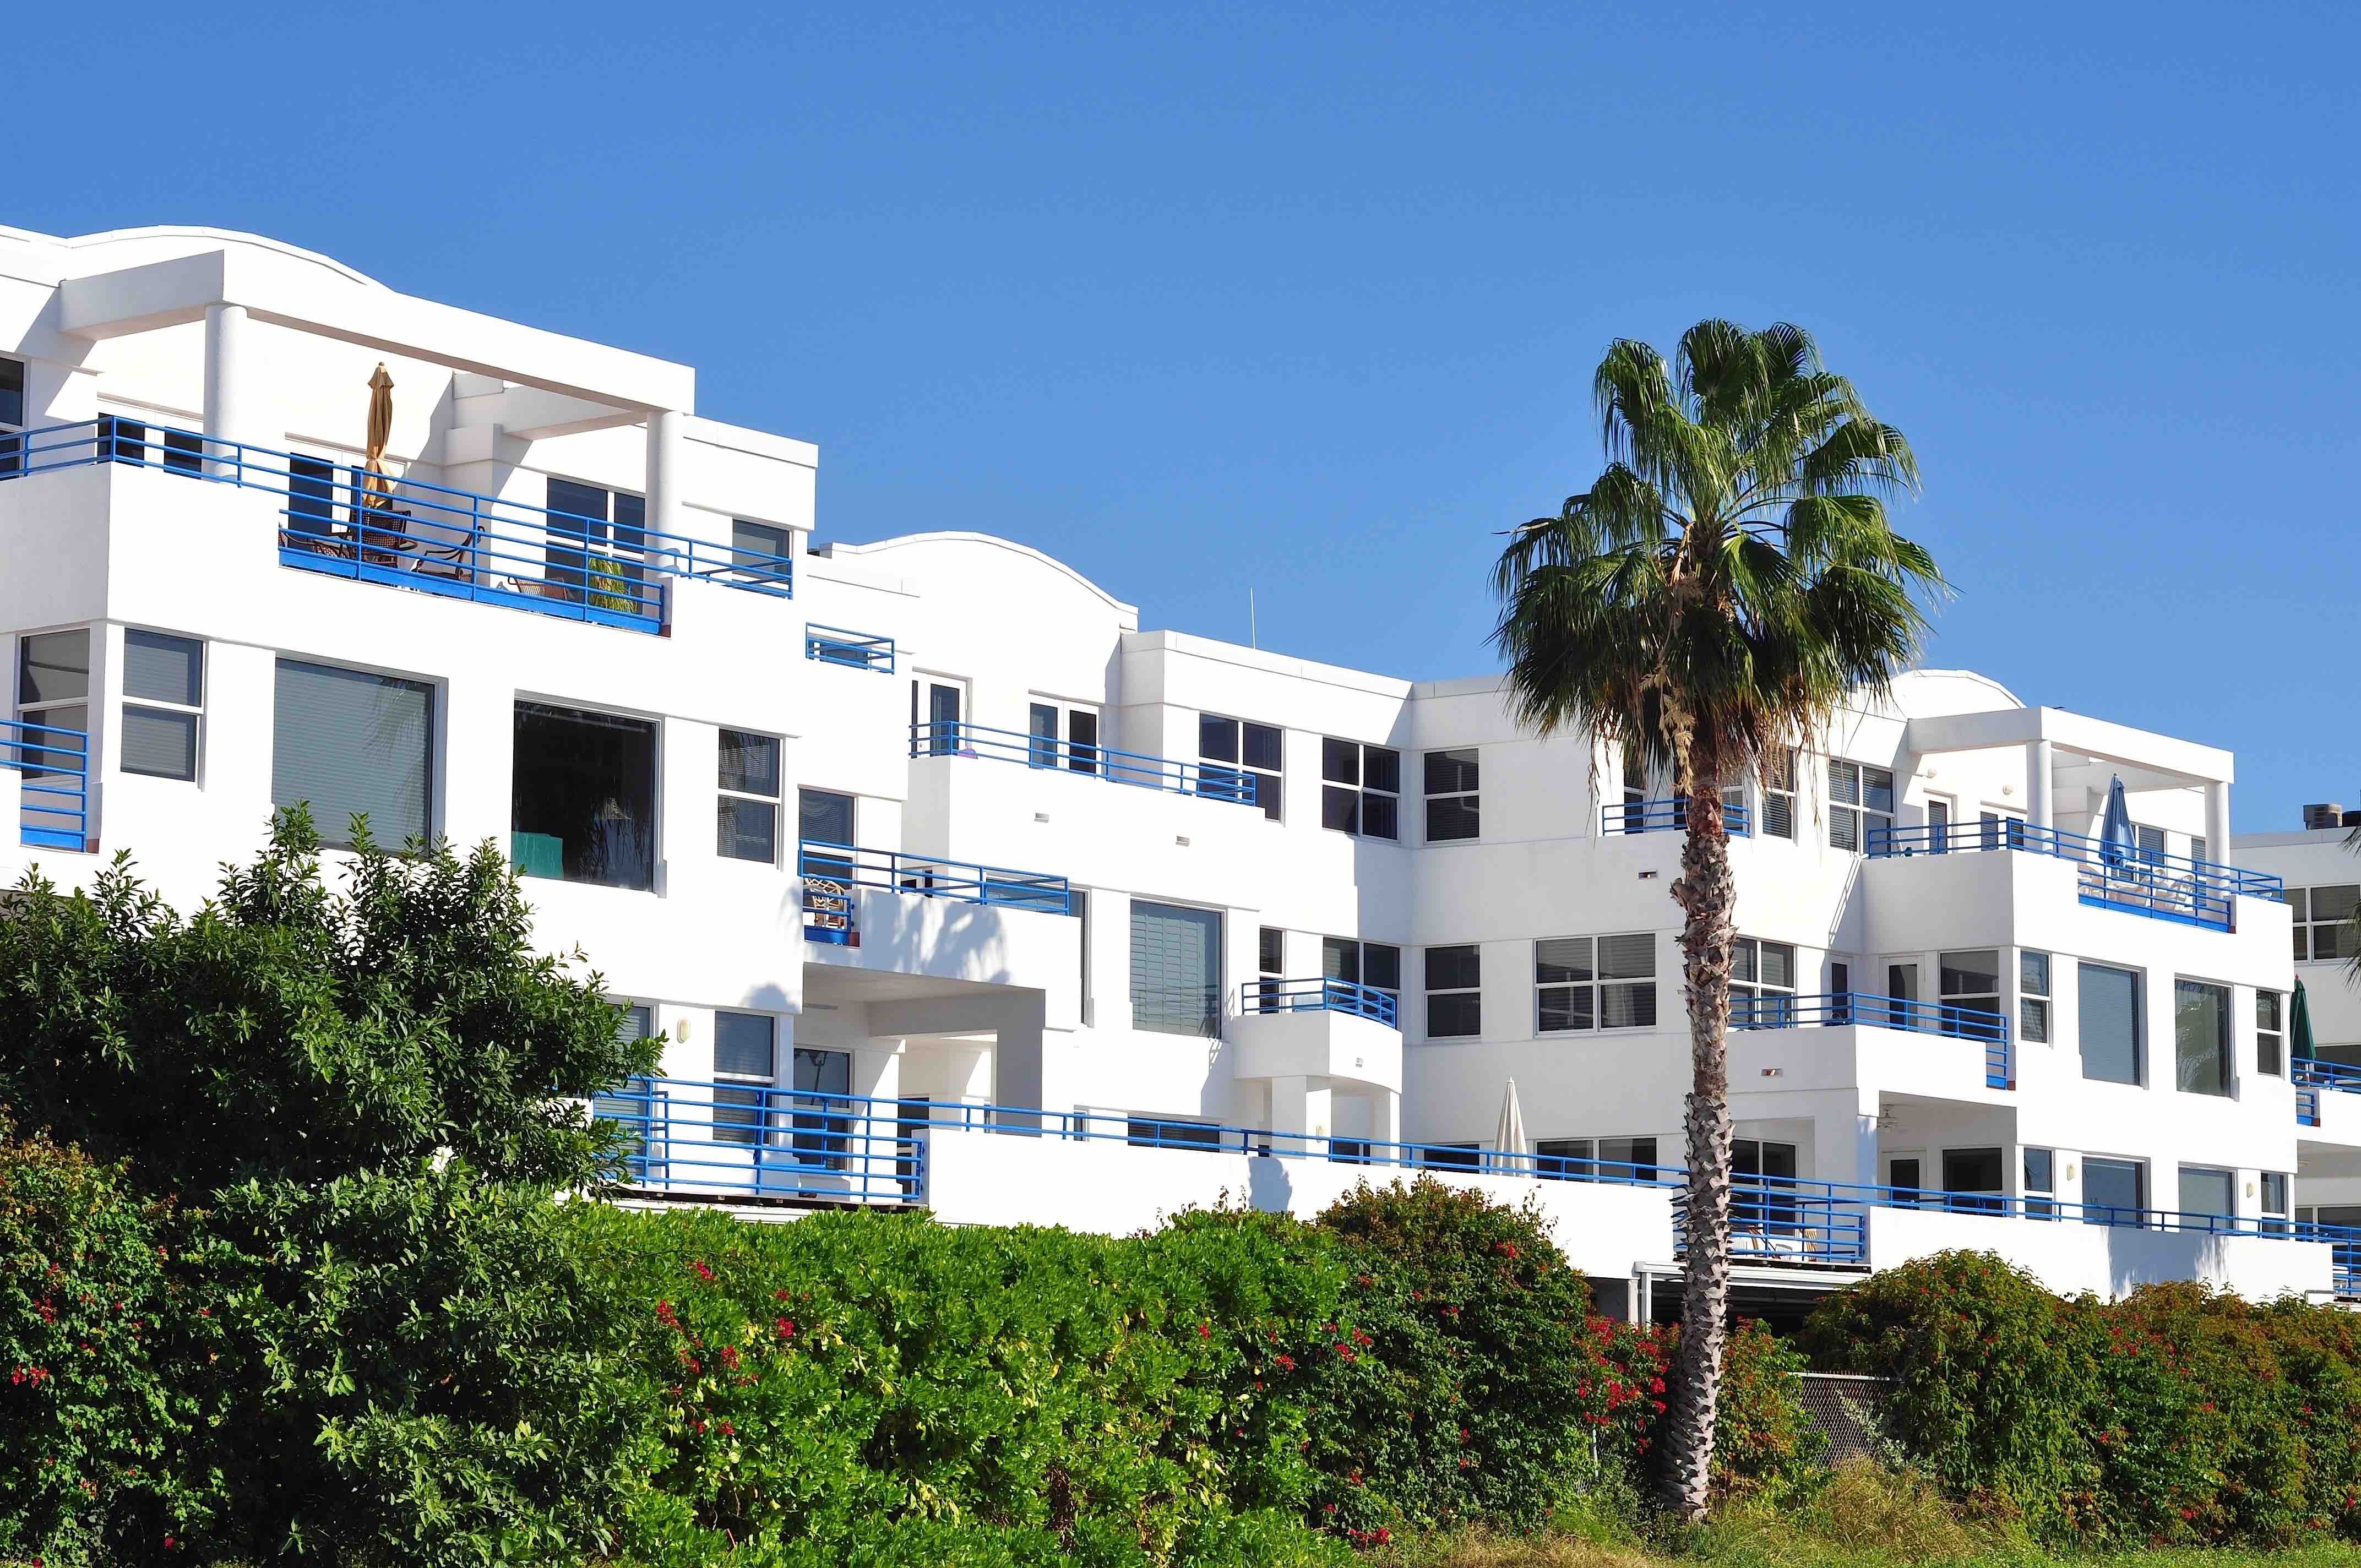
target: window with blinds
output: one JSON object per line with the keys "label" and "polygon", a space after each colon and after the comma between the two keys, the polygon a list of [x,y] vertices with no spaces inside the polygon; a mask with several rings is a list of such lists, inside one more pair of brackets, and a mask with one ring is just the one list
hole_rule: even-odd
{"label": "window with blinds", "polygon": [[204,685],[204,644],[197,640],[134,629],[125,631],[124,694],[121,766],[128,773],[188,782],[195,781]]}
{"label": "window with blinds", "polygon": [[1655,938],[1651,932],[1545,939],[1535,943],[1535,973],[1538,1031],[1550,1033],[1653,1026],[1657,1020]]}
{"label": "window with blinds", "polygon": [[2136,1084],[2141,1081],[2140,975],[2134,971],[2083,962],[2078,966],[2078,1024],[2082,1063],[2085,1079]]}
{"label": "window with blinds", "polygon": [[348,846],[354,819],[365,816],[374,841],[390,848],[431,837],[435,692],[432,685],[374,673],[280,658],[276,669],[271,799],[277,806],[307,806],[324,843]]}
{"label": "window with blinds", "polygon": [[1221,959],[1223,916],[1221,912],[1133,900],[1131,931],[1131,996],[1135,1028],[1146,1031],[1207,1037],[1218,1037],[1223,988]]}
{"label": "window with blinds", "polygon": [[1795,839],[1795,753],[1794,748],[1776,748],[1765,756],[1761,772],[1763,831],[1766,836]]}
{"label": "window with blinds", "polygon": [[1480,832],[1479,752],[1473,749],[1430,751],[1423,757],[1423,790],[1425,800],[1425,839],[1430,842],[1476,839]]}

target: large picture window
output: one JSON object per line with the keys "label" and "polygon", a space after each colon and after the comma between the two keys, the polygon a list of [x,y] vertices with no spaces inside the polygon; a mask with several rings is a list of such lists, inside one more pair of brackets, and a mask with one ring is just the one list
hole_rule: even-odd
{"label": "large picture window", "polygon": [[1894,828],[1894,775],[1891,770],[1832,758],[1828,764],[1829,789],[1828,828],[1831,848],[1861,853],[1873,848],[1872,834]]}
{"label": "large picture window", "polygon": [[656,725],[648,720],[521,700],[515,707],[511,826],[511,860],[523,874],[641,890],[652,888],[656,842],[655,814]]}
{"label": "large picture window", "polygon": [[1209,714],[1200,714],[1200,756],[1207,762],[1240,764],[1232,768],[1202,767],[1200,772],[1209,780],[1239,780],[1244,784],[1246,799],[1260,806],[1268,819],[1282,819],[1283,731],[1280,728]]}
{"label": "large picture window", "polygon": [[1134,900],[1132,904],[1131,987],[1134,1026],[1144,1031],[1209,1037],[1218,1037],[1223,991],[1221,959],[1224,916],[1217,911]]}
{"label": "large picture window", "polygon": [[431,838],[435,691],[430,684],[382,674],[282,658],[277,661],[271,797],[276,806],[307,805],[324,843],[349,845],[352,821],[365,815],[373,839],[388,848]]}
{"label": "large picture window", "polygon": [[2176,1085],[2180,1092],[2222,1096],[2231,1093],[2233,1080],[2232,1061],[2231,994],[2227,986],[2180,979],[2175,981]]}
{"label": "large picture window", "polygon": [[2084,962],[2078,967],[2080,1045],[2085,1078],[2136,1085],[2142,1080],[2141,977],[2137,972]]}
{"label": "large picture window", "polygon": [[1399,795],[1400,784],[1400,754],[1392,749],[1331,738],[1323,738],[1323,827],[1333,830],[1390,840],[1398,839]]}

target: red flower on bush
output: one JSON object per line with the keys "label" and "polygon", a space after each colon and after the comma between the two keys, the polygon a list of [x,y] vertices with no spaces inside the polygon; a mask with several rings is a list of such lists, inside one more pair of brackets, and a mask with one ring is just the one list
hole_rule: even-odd
{"label": "red flower on bush", "polygon": [[1290,1355],[1281,1353],[1275,1357],[1275,1362],[1281,1369],[1290,1372],[1294,1371],[1296,1367],[1296,1363]]}
{"label": "red flower on bush", "polygon": [[702,1281],[710,1282],[714,1279],[713,1270],[702,1260],[691,1260],[688,1266]]}
{"label": "red flower on bush", "polygon": [[1201,1321],[1197,1328],[1201,1339],[1210,1339],[1212,1335],[1212,1331],[1209,1323]]}
{"label": "red flower on bush", "polygon": [[784,1340],[792,1338],[797,1332],[796,1323],[790,1320],[780,1318],[775,1321],[774,1331],[777,1338]]}

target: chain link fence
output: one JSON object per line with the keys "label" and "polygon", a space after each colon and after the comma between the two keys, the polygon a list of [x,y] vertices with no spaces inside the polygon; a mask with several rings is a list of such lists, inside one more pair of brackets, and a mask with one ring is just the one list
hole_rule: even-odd
{"label": "chain link fence", "polygon": [[1799,1403],[1806,1415],[1828,1439],[1828,1460],[1832,1464],[1857,1459],[1883,1460],[1888,1444],[1883,1428],[1883,1406],[1893,1388],[1892,1379],[1861,1375],[1813,1372],[1792,1373],[1798,1381]]}

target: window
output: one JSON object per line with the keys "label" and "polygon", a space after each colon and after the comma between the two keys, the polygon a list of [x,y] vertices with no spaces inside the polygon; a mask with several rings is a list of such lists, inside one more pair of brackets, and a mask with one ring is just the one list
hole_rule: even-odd
{"label": "window", "polygon": [[122,768],[126,773],[192,782],[195,778],[203,684],[203,643],[195,640],[129,629],[125,632],[125,650]]}
{"label": "window", "polygon": [[1131,994],[1135,1028],[1146,1031],[1213,1038],[1218,1036],[1223,987],[1221,962],[1223,919],[1221,912],[1134,900],[1131,908]]}
{"label": "window", "polygon": [[1944,952],[1938,955],[1938,983],[1944,1010],[1939,1023],[1943,1033],[1973,1039],[1999,1039],[2005,1032],[2005,1021],[2000,1013],[2000,958],[1996,949]]}
{"label": "window", "polygon": [[645,505],[643,498],[552,477],[547,481],[547,531],[544,575],[549,581],[590,589],[589,601],[599,608],[640,614],[654,614],[655,595],[643,586],[645,568],[639,557],[645,545]]}
{"label": "window", "polygon": [[2020,951],[2020,1033],[2023,1039],[2032,1043],[2048,1043],[2050,1039],[2050,957],[2047,952]]}
{"label": "window", "polygon": [[1894,775],[1890,770],[1831,758],[1828,764],[1830,800],[1828,817],[1829,844],[1835,849],[1859,852],[1880,847],[1872,835],[1891,830],[1894,821]]}
{"label": "window", "polygon": [[768,1014],[720,1012],[714,1014],[714,1075],[718,1085],[746,1084],[759,1087],[715,1088],[714,1135],[717,1141],[750,1145],[762,1141],[761,1133],[767,1124],[764,1108],[765,1091],[775,1085],[775,1020]]}
{"label": "window", "polygon": [[1924,1201],[1920,1195],[1925,1192],[1922,1160],[1918,1155],[1891,1157],[1887,1162],[1887,1186],[1906,1201],[1915,1204]]}
{"label": "window", "polygon": [[1087,889],[1070,888],[1070,908],[1078,924],[1080,1022],[1085,1028],[1094,1026],[1094,1008],[1093,993],[1091,895]]}
{"label": "window", "polygon": [[[627,1086],[623,1092],[593,1095],[590,1111],[594,1117],[624,1124],[631,1147],[624,1167],[631,1179],[644,1179],[649,1172],[645,1144],[653,1105],[643,1085]],[[646,1039],[653,1031],[653,1009],[645,1003],[622,1004],[614,1035],[619,1043],[628,1044]]]}
{"label": "window", "polygon": [[2078,1019],[2081,1058],[2085,1079],[2137,1084],[2142,1079],[2142,1032],[2140,1026],[2141,976],[2133,971],[2084,962],[2078,966],[2079,1009]]}
{"label": "window", "polygon": [[1425,839],[1431,842],[1475,839],[1480,835],[1478,751],[1473,749],[1430,751],[1423,758],[1423,783],[1425,800]]}
{"label": "window", "polygon": [[1943,1150],[1941,1156],[1943,1189],[1947,1196],[1946,1206],[1955,1210],[1999,1212],[2004,1205],[2003,1194],[2004,1151],[1998,1147]]}
{"label": "window", "polygon": [[522,874],[641,890],[652,889],[656,843],[655,815],[656,726],[649,720],[521,700],[515,705],[511,857]]}
{"label": "window", "polygon": [[1482,1145],[1475,1142],[1456,1142],[1444,1144],[1420,1146],[1418,1149],[1418,1163],[1427,1168],[1437,1168],[1477,1170],[1482,1167]]}
{"label": "window", "polygon": [[1270,1000],[1284,986],[1284,932],[1281,928],[1259,927],[1257,943],[1258,1011],[1275,1011],[1277,1004]]}
{"label": "window", "polygon": [[2290,1201],[2291,1182],[2288,1173],[2265,1171],[2260,1173],[2259,1190],[2259,1210],[2263,1217],[2260,1228],[2267,1234],[2287,1234],[2289,1230]]}
{"label": "window", "polygon": [[[21,428],[26,422],[26,366],[20,361],[0,358],[0,426]],[[13,475],[22,467],[21,444],[13,438],[0,438],[0,477]]]}
{"label": "window", "polygon": [[1978,841],[1981,850],[1991,850],[2005,848],[2015,850],[2025,847],[2022,817],[1993,810],[1984,810],[1980,813]]}
{"label": "window", "polygon": [[2220,1096],[2230,1095],[2234,1080],[2232,1058],[2231,993],[2226,986],[2176,978],[2175,992],[2176,1080],[2179,1091]]}
{"label": "window", "polygon": [[1217,1124],[1148,1116],[1126,1117],[1126,1140],[1129,1144],[1149,1146],[1194,1148],[1219,1148],[1221,1141],[1221,1129]]}
{"label": "window", "polygon": [[1362,942],[1353,938],[1328,937],[1323,939],[1323,978],[1358,984],[1387,992],[1398,1000],[1400,987],[1400,948],[1390,945]]}
{"label": "window", "polygon": [[1281,820],[1281,773],[1283,763],[1283,731],[1278,728],[1208,714],[1200,714],[1200,757],[1207,761],[1243,766],[1201,769],[1202,776],[1213,782],[1244,781],[1246,800],[1260,805],[1268,819]]}
{"label": "window", "polygon": [[[27,725],[70,731],[82,737],[89,731],[90,631],[84,629],[25,635],[18,641],[17,718]],[[88,763],[80,748],[87,744],[63,736],[43,736],[37,732],[27,741],[46,741],[55,749],[45,752],[28,744],[22,753],[28,778],[52,772],[84,772]]]}
{"label": "window", "polygon": [[776,863],[778,815],[781,792],[780,743],[774,737],[725,729],[719,731],[717,852],[720,856],[773,864]]}
{"label": "window", "polygon": [[1475,944],[1426,948],[1424,958],[1427,997],[1427,1035],[1428,1038],[1472,1037],[1481,1034],[1480,950]]}
{"label": "window", "polygon": [[2358,952],[2353,923],[2356,906],[2361,905],[2361,884],[2334,884],[2288,890],[2287,896],[2292,910],[2295,960],[2350,960]]}
{"label": "window", "polygon": [[[2180,1167],[2179,1173],[2179,1211],[2183,1216],[2227,1218],[2235,1214],[2235,1173],[2228,1170]],[[2201,1218],[2193,1224],[2185,1218],[2181,1228],[2213,1229]]]}
{"label": "window", "polygon": [[1099,715],[1094,709],[1059,703],[1053,699],[1035,698],[1029,707],[1027,762],[1036,767],[1066,767],[1077,773],[1096,773],[1099,766]]}
{"label": "window", "polygon": [[2196,861],[2206,861],[2209,858],[2209,841],[2206,837],[2200,835],[2191,835],[2190,841],[2190,859]]}
{"label": "window", "polygon": [[850,795],[803,787],[798,792],[799,865],[805,873],[850,882],[854,869],[851,860],[820,854],[809,847],[816,845],[851,847],[855,842],[854,797]]}
{"label": "window", "polygon": [[1330,738],[1323,738],[1323,827],[1333,830],[1391,840],[1399,838],[1400,751],[1391,749]]}
{"label": "window", "polygon": [[2256,998],[2257,1055],[2258,1073],[2277,1076],[2284,1073],[2283,996],[2279,992],[2258,990]]}
{"label": "window", "polygon": [[2055,1154],[2053,1149],[2026,1146],[2023,1150],[2023,1167],[2024,1212],[2030,1218],[2049,1218],[2055,1215]]}
{"label": "window", "polygon": [[2136,859],[2147,864],[2158,865],[2164,861],[2166,851],[2166,835],[2162,828],[2135,824]]}
{"label": "window", "polygon": [[1765,942],[1742,937],[1734,940],[1731,993],[1731,1021],[1734,1025],[1758,1022],[1777,1023],[1793,1018],[1793,998],[1795,989],[1795,952],[1791,944]]}
{"label": "window", "polygon": [[1656,1139],[1652,1136],[1612,1137],[1539,1140],[1534,1144],[1536,1175],[1550,1179],[1653,1180],[1655,1176]]}
{"label": "window", "polygon": [[335,466],[327,460],[291,455],[288,460],[289,478],[288,505],[289,532],[324,536],[334,533],[335,482]]}
{"label": "window", "polygon": [[2145,1166],[2140,1161],[2087,1157],[2082,1161],[2082,1205],[2085,1223],[2103,1224],[2136,1224],[2146,1207]]}
{"label": "window", "polygon": [[1536,1025],[1539,1033],[1653,1026],[1657,1019],[1654,936],[1649,932],[1597,937],[1546,938],[1535,943]]}
{"label": "window", "polygon": [[844,1168],[853,1124],[842,1099],[851,1093],[851,1056],[849,1052],[797,1047],[793,1052],[792,1147],[799,1163],[823,1165],[831,1169]]}
{"label": "window", "polygon": [[1795,837],[1795,753],[1793,748],[1776,748],[1765,757],[1761,773],[1763,834],[1793,840]]}
{"label": "window", "polygon": [[275,806],[307,804],[324,843],[346,845],[354,817],[366,816],[372,837],[381,845],[395,846],[433,836],[432,796],[435,689],[427,683],[283,658],[276,665],[272,795]]}
{"label": "window", "polygon": [[785,528],[738,519],[732,519],[732,565],[747,568],[749,576],[759,580],[774,580],[788,569],[786,563],[792,553],[792,533]]}
{"label": "window", "polygon": [[1947,796],[1928,795],[1925,806],[1927,845],[1931,851],[1945,852],[1950,849],[1949,828],[1952,820],[1953,802]]}

